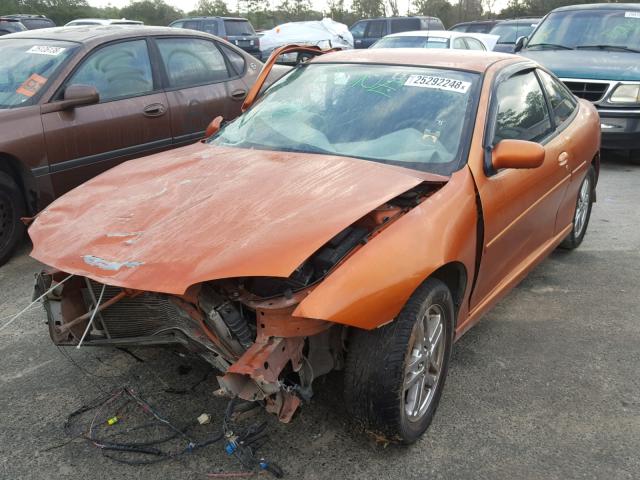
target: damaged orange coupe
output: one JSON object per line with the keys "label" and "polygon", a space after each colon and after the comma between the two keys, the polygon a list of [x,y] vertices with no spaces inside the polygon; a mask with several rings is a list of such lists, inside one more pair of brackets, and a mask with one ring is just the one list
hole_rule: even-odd
{"label": "damaged orange coupe", "polygon": [[45,299],[50,334],[55,344],[97,346],[178,346],[201,355],[218,371],[221,394],[261,403],[285,423],[312,393],[313,380],[335,369],[344,369],[344,395],[349,411],[369,429],[405,443],[414,442],[429,426],[442,393],[454,342],[555,247],[576,248],[585,236],[599,172],[599,116],[590,102],[576,99],[551,73],[530,60],[506,54],[377,49],[326,53],[298,66],[260,95],[261,85],[277,55],[268,63],[246,100],[244,113],[231,123],[212,122],[209,138],[202,143],[124,163],[71,191],[44,210],[30,226],[34,258],[49,266],[38,276],[36,289]]}

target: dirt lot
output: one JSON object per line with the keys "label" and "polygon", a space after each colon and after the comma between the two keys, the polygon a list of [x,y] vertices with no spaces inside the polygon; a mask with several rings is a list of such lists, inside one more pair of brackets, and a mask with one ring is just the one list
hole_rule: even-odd
{"label": "dirt lot", "polygon": [[[450,374],[435,421],[425,437],[412,447],[380,446],[350,423],[341,401],[341,374],[334,374],[314,384],[317,394],[309,405],[304,406],[290,425],[280,425],[261,411],[257,418],[269,420],[270,441],[260,452],[280,464],[292,479],[394,478],[447,479],[638,479],[640,464],[640,169],[610,155],[603,164],[598,194],[586,240],[580,249],[571,253],[556,251],[455,346]],[[81,439],[64,444],[63,424],[69,413],[107,390],[127,383],[176,424],[183,425],[205,411],[214,415],[214,424],[193,429],[193,435],[202,438],[219,428],[226,401],[210,395],[218,387],[213,376],[198,384],[208,369],[202,362],[159,350],[135,350],[138,360],[125,352],[87,349],[69,351],[76,367],[50,343],[41,309],[36,307],[0,335],[0,479],[145,479],[206,479],[209,472],[239,471],[238,463],[226,455],[220,443],[173,461],[147,466],[129,466],[114,463]],[[36,262],[28,258],[28,246],[0,271],[0,316],[2,322],[29,302]],[[185,394],[167,393],[168,388],[190,390]]]}

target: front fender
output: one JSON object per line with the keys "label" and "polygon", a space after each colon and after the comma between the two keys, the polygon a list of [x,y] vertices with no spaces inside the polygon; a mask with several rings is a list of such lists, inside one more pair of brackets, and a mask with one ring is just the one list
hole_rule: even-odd
{"label": "front fender", "polygon": [[[352,255],[311,292],[297,307],[292,315],[329,321],[365,329],[373,329],[392,321],[399,313],[410,296],[422,282],[443,265],[453,261],[462,263],[469,273],[463,303],[464,307],[469,293],[475,267],[478,216],[473,179],[469,170],[467,166],[452,175],[450,181],[429,198],[392,224]],[[460,314],[465,314],[467,308],[462,308]]]}

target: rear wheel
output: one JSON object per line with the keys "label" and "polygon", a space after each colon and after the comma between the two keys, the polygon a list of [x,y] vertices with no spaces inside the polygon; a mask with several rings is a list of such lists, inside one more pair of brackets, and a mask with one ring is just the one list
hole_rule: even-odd
{"label": "rear wheel", "polygon": [[345,371],[345,398],[349,412],[368,429],[381,434],[386,438],[412,444],[425,432],[432,420],[442,393],[449,363],[453,336],[454,312],[451,294],[445,284],[436,279],[428,279],[416,290],[399,315],[393,322],[372,331],[355,330],[351,333]]}
{"label": "rear wheel", "polygon": [[23,197],[20,190],[12,178],[5,173],[0,172],[0,266],[7,262],[11,256],[17,244],[24,237],[25,227],[20,220],[26,211]]}
{"label": "rear wheel", "polygon": [[566,249],[575,249],[581,244],[585,236],[589,220],[593,202],[595,186],[595,171],[592,165],[580,186],[576,202],[576,207],[573,220],[572,229],[570,233],[563,241],[560,246]]}

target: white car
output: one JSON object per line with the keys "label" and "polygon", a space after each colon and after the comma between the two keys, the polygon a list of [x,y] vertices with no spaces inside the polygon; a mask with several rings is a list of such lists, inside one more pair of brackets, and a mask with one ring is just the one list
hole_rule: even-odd
{"label": "white car", "polygon": [[145,24],[141,21],[130,20],[124,19],[111,19],[89,18],[83,19],[77,19],[69,22],[64,26],[79,26],[102,25],[142,25]]}
{"label": "white car", "polygon": [[427,30],[425,31],[416,31],[402,32],[388,35],[380,39],[369,48],[425,48],[448,49],[462,49],[471,50],[492,51],[500,36],[488,34],[460,32],[456,31]]}

